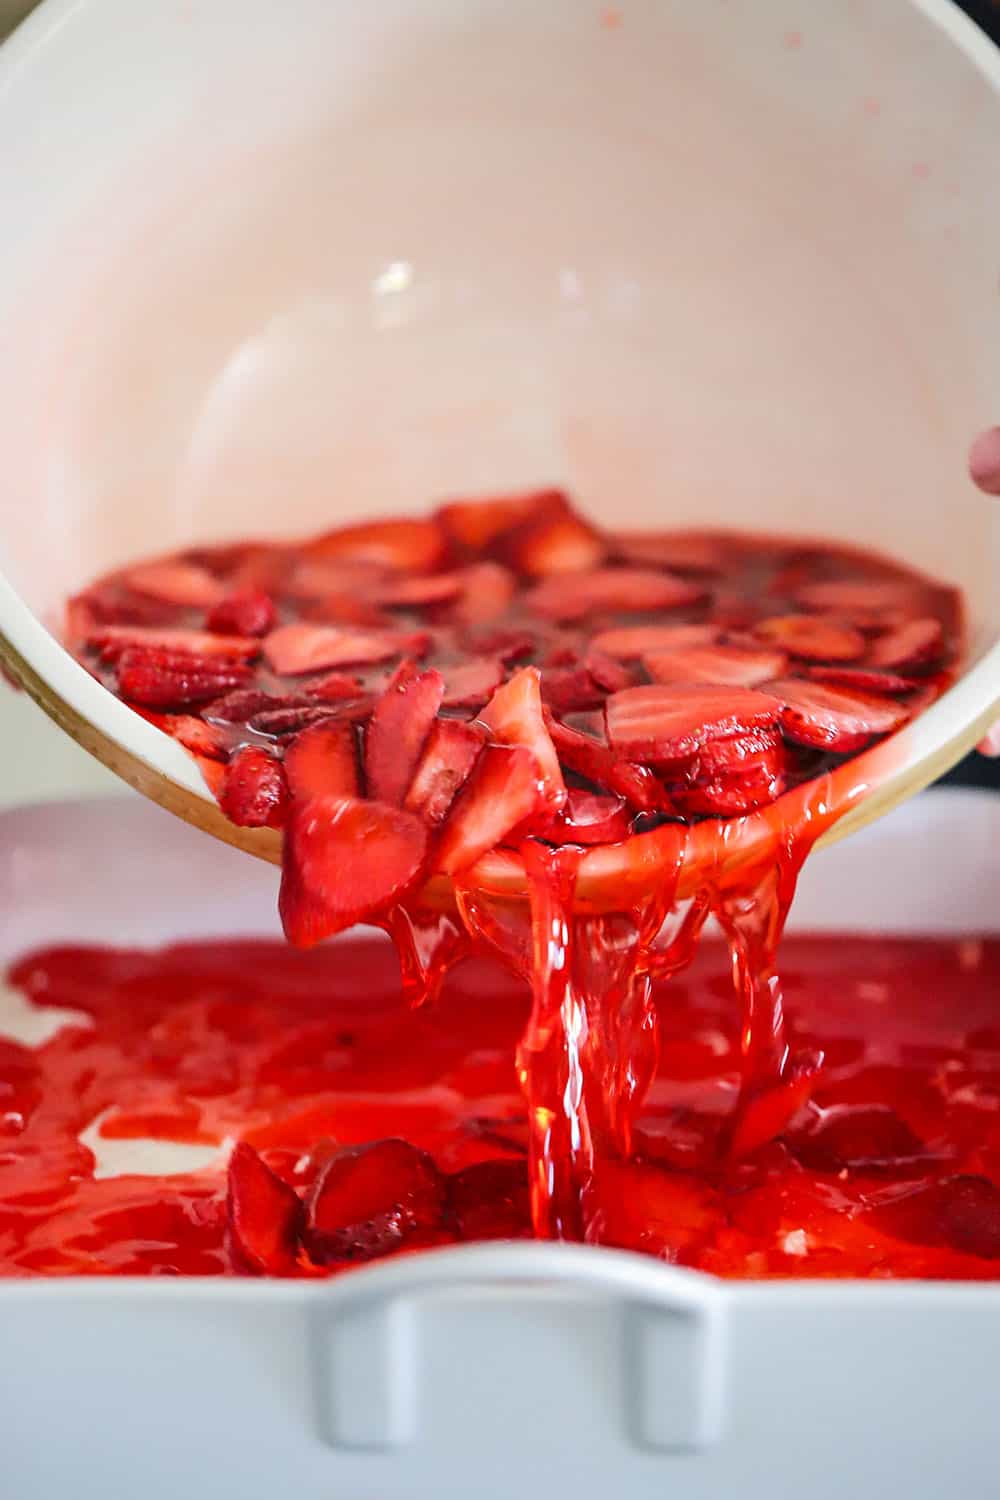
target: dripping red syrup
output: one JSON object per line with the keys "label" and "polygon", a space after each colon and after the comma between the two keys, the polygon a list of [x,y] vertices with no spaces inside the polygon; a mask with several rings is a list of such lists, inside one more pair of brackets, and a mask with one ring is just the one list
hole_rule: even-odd
{"label": "dripping red syrup", "polygon": [[[791,1035],[776,952],[803,858],[851,799],[844,770],[863,749],[892,761],[891,736],[947,686],[961,647],[961,608],[955,591],[877,556],[819,544],[706,533],[611,534],[597,529],[556,492],[442,506],[433,517],[347,527],[301,543],[200,548],[120,569],[71,600],[66,635],[82,662],[112,690],[196,755],[224,813],[282,859],[280,911],[289,941],[306,949],[363,921],[387,930],[400,955],[404,995],[436,1022],[450,970],[484,948],[500,958],[533,997],[518,1042],[510,1041],[524,1108],[527,1202],[535,1235],[599,1242],[614,1218],[606,1184],[643,1161],[642,1113],[660,1075],[664,1003],[655,997],[692,963],[706,917],[716,917],[728,943],[738,1016],[738,1088],[701,1167],[707,1173],[743,1172],[809,1109],[826,1079],[824,1050]],[[410,1137],[348,1149],[336,1131],[308,1181],[291,1186],[246,1147],[231,1158],[227,1224],[245,1269],[283,1271],[302,1260],[326,1266],[449,1238],[457,1224],[484,1221],[451,1203],[438,1160]],[[525,1189],[507,1164],[507,1210]]]}
{"label": "dripping red syrup", "polygon": [[[404,1002],[390,945],[353,938],[303,954],[275,942],[203,942],[153,951],[66,947],[26,955],[6,976],[35,1005],[82,1013],[40,1047],[0,1041],[0,1273],[13,1276],[89,1274],[225,1274],[255,1271],[254,1183],[234,1234],[223,1142],[239,1140],[288,1193],[267,1208],[264,1267],[284,1275],[329,1275],[369,1255],[486,1238],[530,1235],[527,1109],[510,1064],[515,1047],[540,1044],[547,1012],[533,1018],[529,987],[484,954],[453,969],[434,1004],[414,1009]],[[996,1018],[1000,940],[888,939],[845,935],[787,936],[782,947],[785,1015],[792,1050],[824,1060],[779,1132],[739,1153],[721,1149],[744,1066],[724,944],[707,939],[681,974],[650,983],[661,1048],[625,1156],[612,1141],[613,1121],[592,1113],[593,1170],[586,1187],[588,1238],[730,1277],[994,1277],[1000,1275],[1000,1034]],[[174,1175],[94,1176],[95,1156],[79,1139],[99,1117],[97,1155],[135,1137],[193,1143],[218,1152],[204,1167]],[[342,1171],[318,1231],[309,1225],[324,1172],[353,1148],[390,1140],[393,1148],[370,1147],[364,1173]],[[359,1241],[337,1239],[336,1215]],[[291,1202],[294,1232],[280,1236]]]}

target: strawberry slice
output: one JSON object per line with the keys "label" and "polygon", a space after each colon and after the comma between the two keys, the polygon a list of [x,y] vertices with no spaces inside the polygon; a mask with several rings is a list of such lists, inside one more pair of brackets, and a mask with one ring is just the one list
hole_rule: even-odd
{"label": "strawberry slice", "polygon": [[375,701],[371,696],[361,696],[352,700],[323,703],[308,703],[296,705],[291,701],[287,706],[267,710],[253,714],[248,721],[249,727],[257,733],[278,739],[286,738],[310,727],[335,719],[347,722],[359,722],[369,717]]}
{"label": "strawberry slice", "polygon": [[444,680],[435,669],[418,674],[412,662],[403,662],[376,703],[367,728],[365,743],[365,772],[369,794],[373,799],[394,806],[401,807],[443,700]]}
{"label": "strawberry slice", "polygon": [[596,568],[603,560],[607,550],[604,540],[592,526],[567,506],[564,510],[555,509],[526,520],[498,538],[495,545],[498,555],[521,574],[536,577],[575,572]]}
{"label": "strawberry slice", "polygon": [[678,646],[644,655],[643,665],[654,681],[665,683],[675,682],[708,683],[752,688],[783,674],[789,661],[783,651],[762,649],[752,650],[732,645],[696,646]]}
{"label": "strawberry slice", "polygon": [[276,625],[277,613],[271,596],[261,590],[248,590],[225,597],[209,612],[206,622],[207,629],[212,632],[247,637],[256,637],[265,635]]}
{"label": "strawberry slice", "polygon": [[690,757],[711,739],[777,724],[779,705],[772,696],[744,688],[681,683],[632,687],[608,698],[605,708],[609,744],[629,760],[672,761]]}
{"label": "strawberry slice", "polygon": [[294,1190],[271,1170],[253,1148],[245,1142],[239,1142],[233,1149],[228,1166],[226,1212],[232,1253],[241,1266],[252,1272],[275,1275],[294,1271],[300,1235],[304,1225],[303,1205]]}
{"label": "strawberry slice", "polygon": [[427,852],[427,831],[418,818],[395,807],[356,799],[325,796],[293,804],[285,831],[279,909],[287,939],[296,946],[309,947],[362,921],[372,921],[398,902],[420,880]]}
{"label": "strawberry slice", "polygon": [[432,827],[440,824],[447,815],[458,793],[469,777],[486,741],[485,733],[479,726],[455,720],[438,720],[432,727],[428,741],[406,796],[404,807]]}
{"label": "strawberry slice", "polygon": [[720,630],[715,624],[698,624],[652,625],[617,628],[599,633],[591,640],[591,648],[608,656],[624,660],[638,659],[650,654],[679,647],[711,645],[719,639]]}
{"label": "strawberry slice", "polygon": [[295,676],[336,667],[383,662],[402,653],[405,638],[391,632],[378,631],[370,632],[342,630],[334,626],[300,623],[293,623],[278,628],[265,638],[263,646],[265,656],[273,671],[281,675]]}
{"label": "strawberry slice", "polygon": [[289,699],[268,693],[262,689],[252,688],[236,689],[209,703],[202,711],[207,720],[214,722],[234,724],[246,723],[257,713],[284,706],[300,706],[305,700]]}
{"label": "strawberry slice", "polygon": [[753,626],[754,634],[760,639],[779,647],[795,656],[809,660],[829,662],[853,661],[862,656],[865,650],[865,640],[861,632],[850,625],[820,617],[802,614],[790,614],[765,620]]}
{"label": "strawberry slice", "polygon": [[915,585],[910,579],[850,579],[807,583],[796,591],[797,602],[808,609],[843,613],[847,618],[875,616],[911,605],[916,591]]}
{"label": "strawberry slice", "polygon": [[473,501],[454,501],[441,506],[436,513],[437,519],[450,540],[465,551],[476,553],[484,551],[506,531],[535,517],[539,518],[569,512],[569,503],[561,491],[549,490]]}
{"label": "strawberry slice", "polygon": [[343,1148],[326,1163],[318,1175],[309,1196],[304,1241],[310,1257],[320,1264],[368,1260],[388,1254],[402,1247],[412,1235],[441,1228],[445,1207],[445,1185],[431,1157],[403,1140],[389,1139]]}
{"label": "strawberry slice", "polygon": [[486,656],[496,655],[506,664],[528,659],[539,650],[539,640],[535,634],[515,627],[510,628],[487,625],[463,631],[460,644],[470,653]]}
{"label": "strawberry slice", "polygon": [[524,747],[487,746],[481,753],[467,784],[455,801],[443,830],[434,859],[434,867],[443,873],[457,875],[472,866],[483,855],[499,845],[511,830],[535,817],[551,813],[539,765],[534,755]]}
{"label": "strawberry slice", "polygon": [[122,577],[126,586],[136,592],[170,604],[195,608],[211,608],[224,598],[225,586],[205,568],[178,560],[146,563],[130,569]]}
{"label": "strawberry slice", "polygon": [[565,724],[549,719],[550,734],[561,762],[569,769],[597,786],[622,797],[633,810],[643,812],[654,812],[664,807],[667,799],[662,786],[646,767],[634,765],[619,757],[602,742]]}
{"label": "strawberry slice", "polygon": [[524,1238],[531,1237],[531,1223],[527,1168],[523,1160],[498,1159],[477,1162],[448,1178],[448,1211],[460,1239],[470,1241]]}
{"label": "strawberry slice", "polygon": [[159,727],[176,739],[191,753],[213,760],[226,761],[228,753],[226,737],[220,729],[198,717],[182,714],[164,715],[159,722]]}
{"label": "strawberry slice", "polygon": [[892,696],[913,691],[914,684],[910,679],[887,671],[864,667],[815,666],[808,669],[809,678],[837,687]]}
{"label": "strawberry slice", "polygon": [[360,678],[341,673],[331,673],[318,681],[308,684],[304,690],[307,697],[311,700],[334,703],[357,698],[362,695],[362,683]]}
{"label": "strawberry slice", "polygon": [[307,557],[369,563],[414,574],[432,572],[447,560],[447,540],[441,528],[433,519],[398,518],[361,524],[337,529],[308,542],[303,550]]}
{"label": "strawberry slice", "polygon": [[566,789],[558,758],[548,730],[543,712],[541,694],[541,677],[537,668],[526,667],[520,669],[496,691],[479,716],[497,745],[522,746],[530,750],[540,771],[546,796],[552,807],[558,807],[565,799]]}
{"label": "strawberry slice", "polygon": [[523,597],[526,607],[547,618],[562,621],[582,620],[590,614],[619,613],[641,613],[692,606],[705,598],[705,590],[701,586],[666,573],[637,568],[622,567],[597,569],[588,572],[550,575]]}
{"label": "strawberry slice", "polygon": [[463,589],[463,575],[455,572],[419,576],[389,581],[376,591],[375,596],[378,603],[389,607],[414,609],[447,603],[459,596]]}
{"label": "strawberry slice", "polygon": [[919,617],[901,625],[874,642],[869,653],[869,660],[873,666],[880,668],[911,668],[937,661],[942,655],[944,643],[942,624],[938,619],[931,617]]}
{"label": "strawberry slice", "polygon": [[600,689],[606,694],[616,692],[634,684],[636,679],[632,669],[624,665],[622,661],[601,651],[591,643],[585,658],[587,670]]}
{"label": "strawberry slice", "polygon": [[542,671],[540,681],[540,695],[547,708],[557,715],[586,710],[602,706],[606,693],[586,667],[578,665],[574,667],[558,668],[546,668]]}
{"label": "strawberry slice", "polygon": [[285,819],[288,801],[288,786],[282,765],[265,750],[254,746],[245,746],[236,752],[227,765],[218,800],[222,810],[233,824],[243,827],[281,827]]}
{"label": "strawberry slice", "polygon": [[161,710],[182,709],[209,702],[229,690],[245,684],[252,676],[252,670],[244,664],[232,661],[216,661],[142,647],[130,647],[123,651],[118,660],[116,669],[118,690],[122,698],[137,705]]}
{"label": "strawberry slice", "polygon": [[361,793],[355,732],[352,723],[336,720],[327,720],[301,731],[286,749],[283,764],[291,795],[299,801],[325,796],[340,797],[358,797]]}
{"label": "strawberry slice", "polygon": [[722,773],[680,788],[672,788],[676,806],[682,812],[707,816],[728,817],[741,816],[773,802],[787,788],[787,778],[777,762],[750,767],[739,773]]}
{"label": "strawberry slice", "polygon": [[475,658],[450,668],[445,668],[445,691],[443,702],[444,708],[478,708],[485,704],[503,680],[504,673],[501,662],[495,658]]}
{"label": "strawberry slice", "polygon": [[781,702],[780,725],[787,738],[798,744],[839,753],[849,753],[860,749],[876,736],[892,732],[910,717],[908,707],[880,697],[837,689],[818,682],[795,679],[784,679],[768,684],[768,691]]}
{"label": "strawberry slice", "polygon": [[786,750],[780,731],[775,728],[759,728],[744,734],[728,735],[708,741],[698,753],[688,771],[693,779],[709,779],[720,776],[740,775],[754,769],[767,768],[776,773],[786,768],[791,754]]}
{"label": "strawberry slice", "polygon": [[457,619],[472,624],[487,622],[495,619],[504,614],[513,599],[516,589],[516,580],[509,570],[496,562],[487,561],[466,567],[462,573],[462,598],[454,613]]}
{"label": "strawberry slice", "polygon": [[532,833],[548,842],[560,845],[568,844],[587,845],[618,843],[628,837],[630,830],[630,818],[624,798],[618,795],[603,795],[573,788],[568,791],[566,805],[551,818],[533,828]]}
{"label": "strawberry slice", "polygon": [[729,550],[723,539],[706,533],[690,532],[663,533],[657,532],[626,532],[613,534],[608,541],[615,556],[641,566],[660,566],[677,572],[710,575],[721,575],[726,569]]}
{"label": "strawberry slice", "polygon": [[122,625],[100,625],[88,634],[85,644],[98,650],[103,661],[116,662],[124,651],[134,648],[144,648],[196,657],[236,661],[253,659],[260,653],[260,642],[251,638],[213,634],[209,632],[167,627]]}

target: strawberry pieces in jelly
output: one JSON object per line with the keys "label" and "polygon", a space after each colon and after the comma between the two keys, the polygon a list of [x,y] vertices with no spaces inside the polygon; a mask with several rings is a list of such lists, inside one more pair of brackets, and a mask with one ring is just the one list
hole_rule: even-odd
{"label": "strawberry pieces in jelly", "polygon": [[253,1147],[241,1141],[233,1149],[229,1162],[226,1213],[234,1259],[252,1273],[278,1275],[293,1272],[304,1222],[304,1207],[295,1191],[271,1170]]}
{"label": "strawberry pieces in jelly", "polygon": [[1000,1259],[1000,1190],[995,1183],[980,1175],[960,1174],[921,1186],[872,1210],[867,1218],[883,1232],[917,1244],[944,1248],[991,1261]]}
{"label": "strawberry pieces in jelly", "polygon": [[401,1248],[411,1235],[441,1229],[445,1208],[445,1185],[431,1157],[403,1140],[389,1139],[344,1149],[329,1159],[320,1171],[309,1197],[304,1241],[310,1257],[320,1264],[375,1259]]}
{"label": "strawberry pieces in jelly", "polygon": [[[821,768],[820,754],[847,756],[900,726],[942,691],[961,641],[956,593],[882,559],[839,549],[708,533],[608,533],[576,511],[561,491],[545,490],[442,505],[434,515],[345,526],[298,545],[236,544],[133,564],[73,597],[66,620],[72,644],[91,673],[202,759],[229,766],[210,778],[223,807],[246,826],[276,826],[283,815],[264,789],[287,780],[292,847],[310,855],[310,875],[294,870],[286,847],[283,898],[292,929],[314,935],[367,916],[377,920],[428,871],[465,872],[481,855],[520,839],[616,844],[662,820],[748,817]],[[347,898],[352,873],[367,856],[341,821],[296,814],[324,797],[396,808],[415,821],[389,829],[378,812],[365,839],[387,853],[384,872],[359,871],[355,886],[371,904]],[[335,848],[346,870],[328,889],[329,852]]]}

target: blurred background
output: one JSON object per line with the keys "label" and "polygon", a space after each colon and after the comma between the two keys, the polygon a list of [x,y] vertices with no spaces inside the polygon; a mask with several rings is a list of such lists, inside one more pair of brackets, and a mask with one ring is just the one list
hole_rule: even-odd
{"label": "blurred background", "polygon": [[[43,784],[49,784],[49,795],[68,795],[67,776],[73,781],[72,791],[112,792],[121,790],[121,784],[108,772],[44,723],[38,711],[27,700],[15,705],[7,704],[7,712],[17,721],[15,726],[31,737],[33,745],[32,785],[37,788],[40,776]],[[945,783],[995,788],[1000,792],[1000,760],[989,760],[974,754],[942,779]],[[1000,0],[959,0],[960,7],[1000,45]],[[4,37],[35,7],[37,0],[0,0],[0,38]],[[0,787],[0,806],[18,801],[19,794],[16,773]],[[155,0],[134,0],[138,6]],[[947,274],[947,267],[942,265],[942,275]],[[594,0],[595,8],[600,9],[599,0]],[[210,5],[212,0],[202,0],[203,4]]]}

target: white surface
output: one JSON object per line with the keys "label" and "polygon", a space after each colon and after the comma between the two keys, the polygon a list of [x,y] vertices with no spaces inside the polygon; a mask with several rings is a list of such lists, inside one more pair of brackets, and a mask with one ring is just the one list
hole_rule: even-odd
{"label": "white surface", "polygon": [[[72,664],[17,600],[48,616],[78,580],[136,553],[216,534],[308,530],[349,516],[424,505],[446,492],[563,481],[613,523],[710,522],[823,533],[885,546],[966,586],[979,653],[998,636],[997,507],[974,492],[963,471],[969,437],[995,416],[1000,380],[1000,194],[1000,68],[994,48],[943,0],[859,0],[829,7],[788,0],[733,7],[722,0],[631,0],[614,27],[576,0],[351,4],[346,0],[148,0],[50,0],[0,51],[0,200],[19,232],[0,238],[0,444],[6,469],[0,511],[0,619],[19,650],[82,713],[177,782],[204,793],[194,762]],[[1000,670],[995,654],[898,739],[906,758],[921,759],[992,700]]]}

